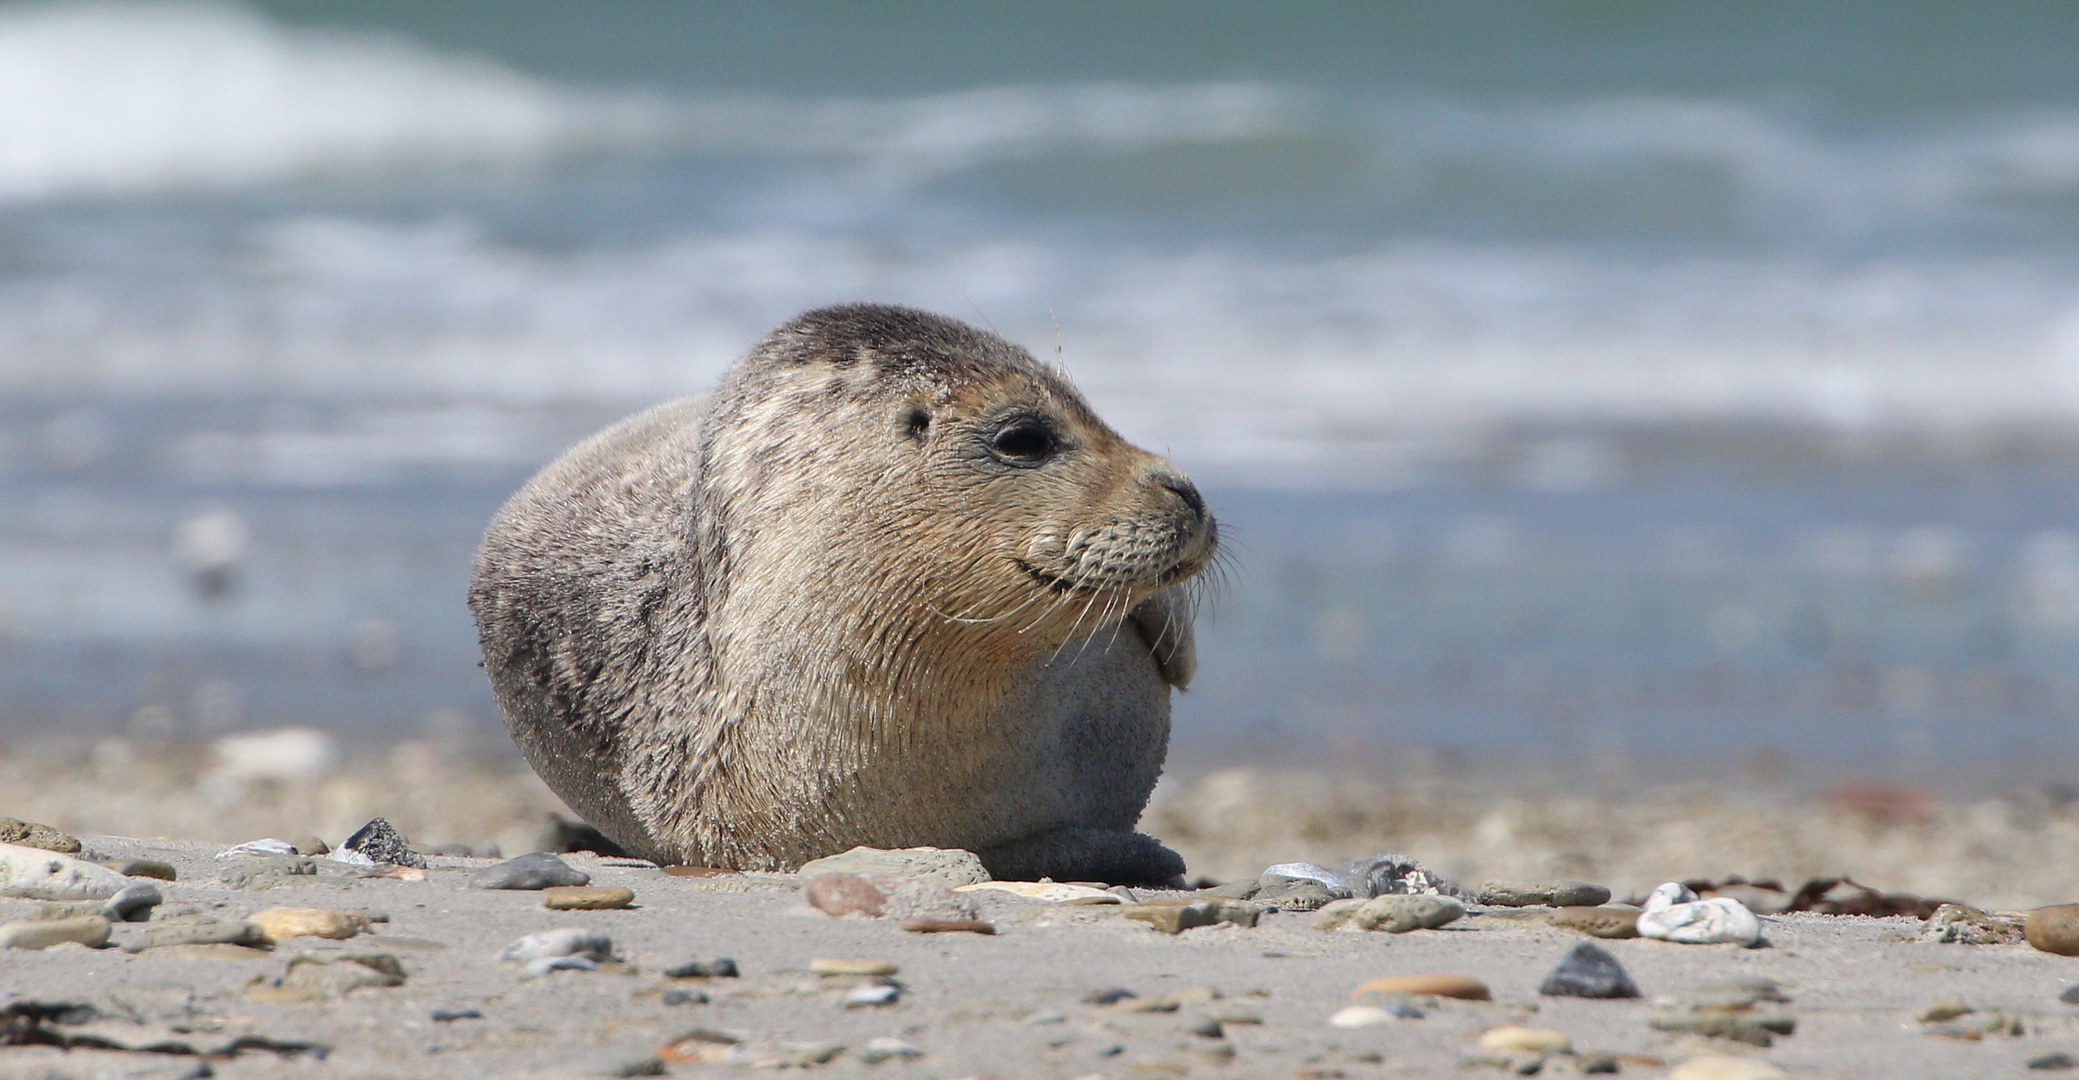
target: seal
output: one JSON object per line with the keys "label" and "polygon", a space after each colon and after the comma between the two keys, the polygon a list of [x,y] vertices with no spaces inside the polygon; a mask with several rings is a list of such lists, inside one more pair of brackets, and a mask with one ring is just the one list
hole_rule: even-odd
{"label": "seal", "polygon": [[497,514],[479,551],[469,595],[493,686],[512,737],[547,784],[587,821],[630,852],[660,861],[741,869],[784,869],[853,847],[955,846],[976,852],[996,877],[1161,884],[1181,876],[1182,858],[1135,829],[1167,754],[1171,689],[1187,686],[1194,669],[1189,585],[1217,552],[1217,524],[1194,485],[1170,463],[1130,444],[1100,420],[1063,374],[995,335],[941,316],[894,306],[849,305],[813,310],[776,329],[729,369],[714,395],[665,402],[592,436],[537,473]]}

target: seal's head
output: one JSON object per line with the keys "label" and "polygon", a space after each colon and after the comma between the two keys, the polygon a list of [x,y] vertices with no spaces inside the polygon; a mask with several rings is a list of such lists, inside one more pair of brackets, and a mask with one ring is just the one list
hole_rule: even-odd
{"label": "seal's head", "polygon": [[[853,660],[876,667],[930,658],[947,647],[1005,662],[1046,650],[1117,621],[1138,604],[1202,571],[1216,551],[1217,526],[1193,484],[1171,464],[1128,443],[1099,419],[1062,374],[994,334],[936,315],[898,307],[855,305],[812,310],[772,333],[730,371],[714,402],[702,451],[702,546],[727,566],[729,599],[753,596],[768,628],[776,600],[796,610],[788,635],[813,626],[824,645],[848,641]],[[766,655],[786,642],[710,609],[726,633],[760,637]],[[869,612],[876,626],[856,625]]]}

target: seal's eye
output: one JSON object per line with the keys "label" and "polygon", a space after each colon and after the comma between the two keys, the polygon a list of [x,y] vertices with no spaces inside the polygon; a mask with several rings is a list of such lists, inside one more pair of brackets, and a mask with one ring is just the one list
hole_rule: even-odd
{"label": "seal's eye", "polygon": [[1052,456],[1060,447],[1051,429],[1037,420],[1027,419],[1015,422],[998,432],[991,441],[991,447],[999,456],[1012,461],[1030,464],[1041,462]]}

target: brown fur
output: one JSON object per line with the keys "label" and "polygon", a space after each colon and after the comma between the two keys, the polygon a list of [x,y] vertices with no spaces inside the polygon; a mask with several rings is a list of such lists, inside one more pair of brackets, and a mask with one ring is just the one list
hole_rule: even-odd
{"label": "brown fur", "polygon": [[672,401],[610,427],[546,467],[499,512],[480,552],[470,595],[494,685],[514,738],[549,785],[600,830],[630,850],[664,860],[750,869],[785,868],[851,847],[949,846],[977,850],[999,875],[1159,882],[1182,872],[1182,860],[1132,829],[1158,776],[1168,737],[1169,688],[1190,679],[1189,607],[1177,589],[1212,558],[1217,528],[1187,479],[1105,427],[1062,376],[1010,343],[964,324],[909,309],[858,305],[811,311],[775,331],[732,368],[713,398]]}

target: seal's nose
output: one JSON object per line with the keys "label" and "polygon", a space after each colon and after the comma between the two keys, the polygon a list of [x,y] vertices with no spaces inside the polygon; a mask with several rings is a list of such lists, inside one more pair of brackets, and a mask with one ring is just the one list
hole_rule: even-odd
{"label": "seal's nose", "polygon": [[1206,506],[1195,486],[1189,479],[1175,473],[1166,473],[1157,475],[1155,482],[1160,486],[1174,493],[1198,516],[1202,518],[1206,513]]}

